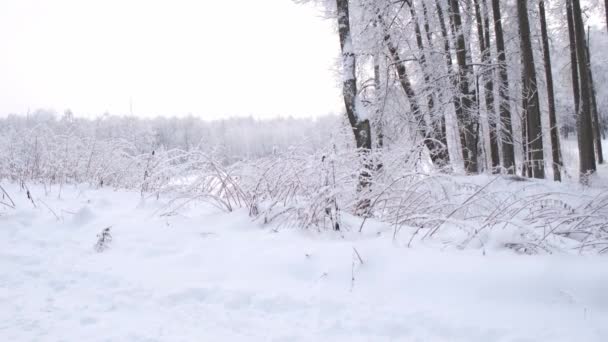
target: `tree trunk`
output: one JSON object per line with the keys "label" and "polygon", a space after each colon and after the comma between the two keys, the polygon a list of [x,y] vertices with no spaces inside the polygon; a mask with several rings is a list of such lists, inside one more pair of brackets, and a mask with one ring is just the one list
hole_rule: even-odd
{"label": "tree trunk", "polygon": [[505,45],[502,24],[502,20],[499,0],[492,0],[493,15],[496,41],[497,58],[499,66],[499,76],[501,83],[499,87],[501,128],[502,141],[503,163],[504,167],[509,174],[515,174],[515,160],[513,142],[513,137],[511,115],[509,91],[509,82],[507,70]]}
{"label": "tree trunk", "polygon": [[422,1],[423,12],[424,22],[424,27],[426,35],[427,43],[432,50],[433,46],[432,33],[430,30],[430,22],[429,18],[428,11],[425,1]]}
{"label": "tree trunk", "polygon": [[457,62],[459,67],[457,79],[461,98],[460,102],[462,109],[461,117],[458,118],[459,124],[461,131],[461,141],[464,136],[463,147],[463,157],[465,157],[465,169],[468,174],[473,174],[478,173],[477,148],[477,142],[478,121],[473,109],[475,96],[470,88],[469,79],[472,75],[471,65],[467,63],[467,51],[459,5],[458,0],[449,0],[450,16],[452,25],[453,33],[456,37],[456,52]]}
{"label": "tree trunk", "polygon": [[608,29],[608,0],[605,0],[605,9],[606,19],[607,31]]}
{"label": "tree trunk", "polygon": [[592,122],[596,154],[598,164],[604,164],[603,153],[601,132],[600,125],[599,112],[597,106],[596,94],[595,87],[593,79],[593,74],[591,66],[590,41],[589,33],[590,29],[588,28],[588,33],[586,45],[587,59],[589,74],[590,90],[591,94]]}
{"label": "tree trunk", "polygon": [[370,187],[371,178],[371,169],[369,160],[369,153],[371,149],[371,127],[368,119],[361,120],[357,111],[357,89],[356,66],[356,57],[353,49],[350,25],[349,4],[349,0],[336,0],[338,20],[339,35],[342,55],[343,79],[343,94],[346,111],[347,116],[355,137],[357,148],[362,155],[364,165],[359,176],[359,191]]}
{"label": "tree trunk", "polygon": [[[496,116],[496,108],[494,94],[494,72],[492,68],[484,74],[485,79],[486,101],[487,110],[489,114],[490,140],[493,172],[496,173],[500,171],[501,162],[500,159],[498,139],[498,130]],[[486,54],[486,63],[489,64],[492,62],[491,53],[490,23],[489,14],[489,8],[486,0],[482,0],[483,4],[484,30]]]}
{"label": "tree trunk", "polygon": [[591,110],[591,95],[588,69],[585,42],[585,33],[580,4],[579,0],[570,0],[572,7],[572,16],[575,34],[578,72],[580,83],[580,106],[577,117],[578,139],[580,166],[580,182],[586,186],[589,182],[589,175],[596,171],[596,162],[594,150]]}
{"label": "tree trunk", "polygon": [[383,168],[381,151],[383,150],[384,144],[384,108],[383,101],[384,97],[382,94],[383,90],[381,68],[380,61],[381,55],[378,49],[374,56],[374,81],[375,103],[375,114],[374,118],[375,124],[374,128],[376,135],[376,144],[375,148],[381,153],[377,155],[377,159],[375,165],[375,170],[379,171]]}
{"label": "tree trunk", "polygon": [[382,149],[384,144],[383,119],[383,109],[381,104],[383,97],[381,94],[382,92],[382,84],[380,66],[380,54],[378,51],[374,56],[374,88],[376,105],[375,112],[376,129],[377,145],[378,149]]}
{"label": "tree trunk", "polygon": [[490,42],[489,32],[487,16],[487,12],[482,13],[480,4],[480,0],[474,0],[474,5],[477,24],[478,39],[481,56],[482,71],[481,71],[484,87],[485,102],[488,121],[489,125],[490,145],[491,169],[492,173],[497,173],[500,168],[500,160],[497,136],[496,124],[494,120],[495,111],[494,100],[494,90],[491,73],[487,68],[491,61]]}
{"label": "tree trunk", "polygon": [[[529,162],[531,158],[529,154],[529,147],[527,143],[528,138],[527,137],[527,127],[528,125],[526,117],[524,116],[521,121],[522,143],[522,177],[530,177],[532,176]],[[525,97],[522,101],[522,108],[525,108],[527,99],[526,101]]]}
{"label": "tree trunk", "polygon": [[530,157],[529,163],[529,167],[532,177],[541,179],[545,178],[543,148],[540,108],[535,67],[532,46],[527,5],[527,0],[517,0],[518,19],[520,35],[521,54],[522,64],[522,95],[524,103],[523,113],[527,124],[526,130],[527,132],[525,144],[527,145],[528,153]]}
{"label": "tree trunk", "polygon": [[566,0],[567,18],[569,38],[570,55],[571,67],[571,73],[575,112],[575,115],[578,116],[580,105],[580,92],[578,70],[578,65],[576,47],[576,37],[572,11],[572,5],[571,0]]}
{"label": "tree trunk", "polygon": [[553,164],[552,165],[555,181],[561,181],[561,170],[562,166],[559,137],[559,129],[556,120],[556,113],[553,80],[549,42],[547,28],[544,0],[539,0],[539,8],[543,49],[544,63],[546,79],[549,117]]}

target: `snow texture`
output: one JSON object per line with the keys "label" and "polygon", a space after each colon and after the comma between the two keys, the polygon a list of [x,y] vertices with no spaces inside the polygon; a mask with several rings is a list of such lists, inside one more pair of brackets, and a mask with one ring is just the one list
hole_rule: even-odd
{"label": "snow texture", "polygon": [[[608,259],[600,256],[550,255],[518,255],[509,250],[441,250],[422,245],[409,249],[395,244],[390,233],[379,224],[369,223],[363,235],[265,227],[251,221],[245,210],[227,214],[204,204],[193,205],[172,216],[160,216],[163,200],[141,199],[139,193],[64,186],[60,200],[53,189],[46,196],[43,187],[30,187],[36,209],[16,185],[5,186],[17,204],[17,209],[0,209],[0,341],[488,341],[608,341]],[[101,252],[94,250],[98,234],[111,225],[112,242]]]}

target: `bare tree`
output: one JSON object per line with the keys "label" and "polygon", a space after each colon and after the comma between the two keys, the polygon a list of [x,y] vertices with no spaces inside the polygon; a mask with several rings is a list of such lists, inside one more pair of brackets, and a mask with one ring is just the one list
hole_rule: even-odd
{"label": "bare tree", "polygon": [[543,148],[542,133],[540,113],[540,107],[535,66],[534,62],[527,5],[527,0],[518,0],[517,4],[520,38],[522,69],[522,83],[523,113],[526,124],[526,141],[523,142],[527,146],[529,158],[528,165],[532,177],[537,178],[545,178]]}
{"label": "bare tree", "polygon": [[493,15],[496,43],[497,58],[499,65],[499,76],[501,83],[499,87],[500,105],[500,115],[502,143],[503,165],[507,172],[511,174],[515,172],[515,160],[513,144],[513,138],[510,103],[509,90],[509,80],[507,70],[506,55],[501,13],[499,0],[492,0]]}
{"label": "bare tree", "polygon": [[[446,68],[447,74],[454,89],[458,89],[458,80],[455,76],[453,62],[451,54],[451,49],[450,38],[444,14],[444,9],[442,8],[439,0],[435,0],[435,4],[443,42],[443,51],[445,58]],[[453,93],[452,96],[452,101],[457,119],[458,118],[463,118],[465,115],[460,97]],[[468,153],[465,145],[466,137],[464,134],[464,129],[459,127],[459,136],[462,147],[462,153],[464,161],[468,159]],[[457,125],[462,125],[462,122],[458,121]]]}
{"label": "bare tree", "polygon": [[572,22],[574,26],[577,61],[580,91],[580,96],[579,105],[577,116],[577,124],[580,167],[580,182],[585,185],[589,183],[588,176],[596,171],[596,162],[594,150],[593,135],[591,113],[591,97],[588,66],[586,62],[587,61],[585,41],[585,35],[581,9],[579,0],[569,0],[571,7]]}
{"label": "bare tree", "polygon": [[[429,150],[431,158],[434,164],[440,168],[443,168],[449,164],[449,155],[447,147],[447,138],[445,132],[445,120],[442,114],[439,119],[434,117],[435,102],[435,92],[431,89],[427,89],[427,105],[430,122],[426,124],[423,132],[426,146]],[[432,84],[426,56],[427,52],[424,45],[421,28],[418,21],[418,16],[415,9],[414,0],[406,0],[414,25],[417,46],[420,54],[418,59],[421,66],[426,87],[428,88]],[[431,39],[427,35],[427,40],[430,45]],[[391,53],[396,63],[399,59],[395,60],[395,56]],[[420,125],[424,123],[417,120]],[[399,75],[401,80],[402,75]]]}
{"label": "bare tree", "polygon": [[456,38],[456,53],[458,68],[457,80],[458,80],[461,110],[457,119],[460,123],[461,139],[465,169],[467,173],[474,174],[478,172],[477,148],[478,138],[478,119],[474,113],[474,94],[470,87],[469,81],[473,74],[472,66],[467,61],[467,47],[463,29],[461,14],[458,0],[448,0],[449,6],[449,15],[453,33]]}
{"label": "bare tree", "polygon": [[[357,88],[356,60],[351,33],[349,4],[349,0],[336,0],[337,10],[338,28],[342,54],[343,90],[343,94],[347,117],[354,134],[357,148],[362,152],[364,159],[369,159],[368,155],[371,148],[371,127],[368,119],[362,117],[358,111],[360,107],[357,104],[357,97],[358,93]],[[369,161],[364,160],[364,166],[361,171],[359,177],[359,186],[361,190],[369,187],[371,175]]]}
{"label": "bare tree", "polygon": [[546,17],[544,0],[539,0],[539,8],[543,49],[544,62],[547,91],[551,143],[552,147],[553,171],[555,181],[561,181],[561,168],[563,165],[561,160],[561,156],[559,136],[559,130],[556,119],[556,114],[553,79],[549,42],[547,28]]}
{"label": "bare tree", "polygon": [[489,30],[489,21],[484,0],[483,14],[480,4],[480,0],[474,0],[475,13],[477,25],[479,49],[481,54],[482,74],[486,108],[488,118],[490,139],[490,144],[491,168],[493,173],[498,172],[500,167],[500,160],[496,124],[494,118],[494,112],[495,108],[494,101],[494,87],[491,72],[488,67],[491,61],[491,56]]}
{"label": "bare tree", "polygon": [[590,35],[589,37],[590,28],[588,28],[586,45],[587,61],[589,73],[589,84],[591,95],[592,124],[594,142],[595,146],[596,155],[598,164],[604,164],[602,142],[601,129],[600,127],[601,125],[597,103],[595,86],[593,78],[593,73],[591,67],[591,54],[589,46],[590,44]]}

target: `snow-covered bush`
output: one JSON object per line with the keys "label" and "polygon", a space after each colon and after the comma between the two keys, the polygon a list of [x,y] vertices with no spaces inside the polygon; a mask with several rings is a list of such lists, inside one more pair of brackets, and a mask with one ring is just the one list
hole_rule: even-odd
{"label": "snow-covered bush", "polygon": [[[198,145],[187,148],[167,148],[154,142],[160,131],[151,129],[146,121],[117,122],[130,125],[130,131],[115,126],[112,119],[91,121],[66,117],[60,120],[44,117],[31,119],[8,117],[0,126],[0,179],[16,182],[44,184],[46,188],[85,183],[95,187],[110,187],[131,189],[141,193],[142,198],[163,198],[169,200],[159,215],[173,215],[183,207],[199,201],[209,202],[225,211],[247,210],[252,219],[277,227],[294,227],[319,230],[364,231],[372,221],[389,227],[394,238],[408,246],[427,241],[436,241],[462,248],[509,248],[522,253],[548,252],[568,248],[583,252],[608,252],[608,192],[603,189],[584,189],[574,184],[565,186],[550,182],[486,175],[469,177],[437,172],[431,167],[428,154],[420,143],[405,138],[367,155],[357,154],[349,130],[335,129],[323,139],[312,138],[276,148],[253,158],[232,155],[221,145]],[[1,190],[0,206],[14,207],[9,195]],[[363,166],[370,176],[368,186],[361,188],[360,177]],[[103,125],[117,130],[102,129]]]}
{"label": "snow-covered bush", "polygon": [[108,249],[110,244],[112,241],[112,236],[110,232],[111,227],[105,227],[97,236],[98,239],[94,247],[95,251],[99,252],[100,253]]}

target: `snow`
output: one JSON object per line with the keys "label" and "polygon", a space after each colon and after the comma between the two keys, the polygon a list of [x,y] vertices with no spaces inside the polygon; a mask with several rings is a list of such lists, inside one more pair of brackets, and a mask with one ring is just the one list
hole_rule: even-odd
{"label": "snow", "polygon": [[[608,341],[608,258],[562,254],[526,256],[505,249],[465,250],[442,249],[421,244],[409,249],[395,243],[390,234],[377,223],[367,223],[363,234],[306,231],[297,229],[277,229],[251,221],[246,211],[225,213],[205,204],[194,204],[173,216],[162,216],[165,199],[141,199],[139,193],[65,185],[58,199],[58,190],[29,185],[36,207],[31,204],[17,185],[3,185],[17,203],[17,209],[0,209],[0,341],[485,341]],[[113,240],[101,254],[93,250],[99,233],[110,225]]]}

